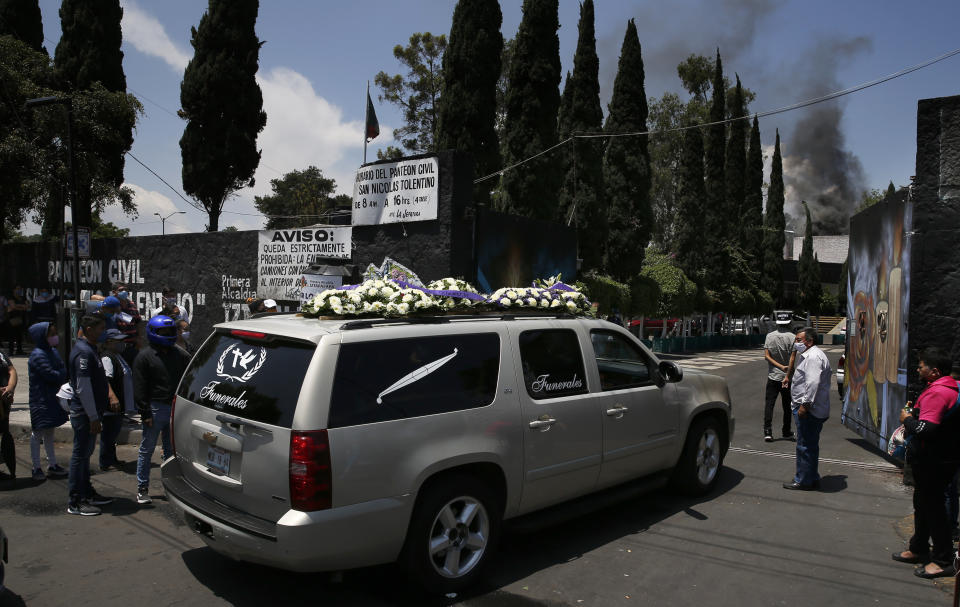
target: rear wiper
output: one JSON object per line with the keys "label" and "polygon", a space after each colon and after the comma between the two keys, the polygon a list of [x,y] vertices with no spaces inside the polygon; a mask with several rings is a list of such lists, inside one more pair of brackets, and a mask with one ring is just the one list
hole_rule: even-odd
{"label": "rear wiper", "polygon": [[227,425],[244,426],[267,433],[272,434],[272,430],[267,428],[240,418],[233,418],[223,414],[218,414],[215,419],[220,422]]}

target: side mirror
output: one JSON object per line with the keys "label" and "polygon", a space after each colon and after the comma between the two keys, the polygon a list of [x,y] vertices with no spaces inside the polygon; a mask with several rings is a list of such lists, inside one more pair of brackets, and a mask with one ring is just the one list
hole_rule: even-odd
{"label": "side mirror", "polygon": [[681,367],[672,361],[661,361],[658,368],[659,372],[667,382],[673,382],[673,383],[681,381],[683,377],[683,372]]}

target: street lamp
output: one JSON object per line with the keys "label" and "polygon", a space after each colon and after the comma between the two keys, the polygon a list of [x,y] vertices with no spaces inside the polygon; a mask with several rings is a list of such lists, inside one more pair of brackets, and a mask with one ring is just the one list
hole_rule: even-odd
{"label": "street lamp", "polygon": [[[76,174],[76,164],[72,139],[73,122],[72,99],[68,97],[62,97],[50,96],[25,100],[24,108],[33,108],[56,104],[65,106],[67,116],[67,124],[66,139],[68,151],[68,168],[70,192],[70,201],[72,213],[73,255],[73,268],[72,275],[75,301],[79,304],[80,300],[80,276],[79,241],[77,231],[78,222],[84,220],[89,221],[89,207],[85,213],[78,208]],[[64,331],[68,338],[64,340],[64,351],[68,352],[73,340],[71,330],[70,313],[64,298],[64,274],[65,268],[64,247],[60,247],[61,251],[60,296],[65,318]],[[61,238],[65,240],[65,211],[61,208]]]}
{"label": "street lamp", "polygon": [[181,211],[176,211],[164,217],[160,213],[156,212],[153,214],[161,218],[162,226],[162,234],[165,235],[165,221],[171,217],[176,214],[184,214],[187,212]]}

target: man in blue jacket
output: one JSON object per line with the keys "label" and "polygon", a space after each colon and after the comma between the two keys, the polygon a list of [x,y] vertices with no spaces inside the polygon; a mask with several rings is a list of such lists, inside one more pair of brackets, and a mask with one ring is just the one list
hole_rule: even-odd
{"label": "man in blue jacket", "polygon": [[74,443],[69,472],[69,502],[67,513],[76,515],[91,516],[101,514],[98,506],[112,503],[113,499],[98,494],[90,482],[90,458],[95,446],[95,436],[102,431],[101,417],[108,408],[108,384],[101,360],[96,350],[96,345],[104,330],[104,318],[87,315],[82,317],[80,324],[81,333],[69,357],[70,384],[73,391],[73,397],[70,402],[70,419],[74,432]]}

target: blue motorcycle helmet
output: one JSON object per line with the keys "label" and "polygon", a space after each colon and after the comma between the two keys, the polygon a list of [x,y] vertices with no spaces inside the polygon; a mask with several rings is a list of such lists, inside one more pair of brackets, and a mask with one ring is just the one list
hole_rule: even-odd
{"label": "blue motorcycle helmet", "polygon": [[148,321],[146,331],[148,339],[152,344],[169,347],[175,344],[177,337],[176,322],[171,318],[164,315],[156,315]]}

